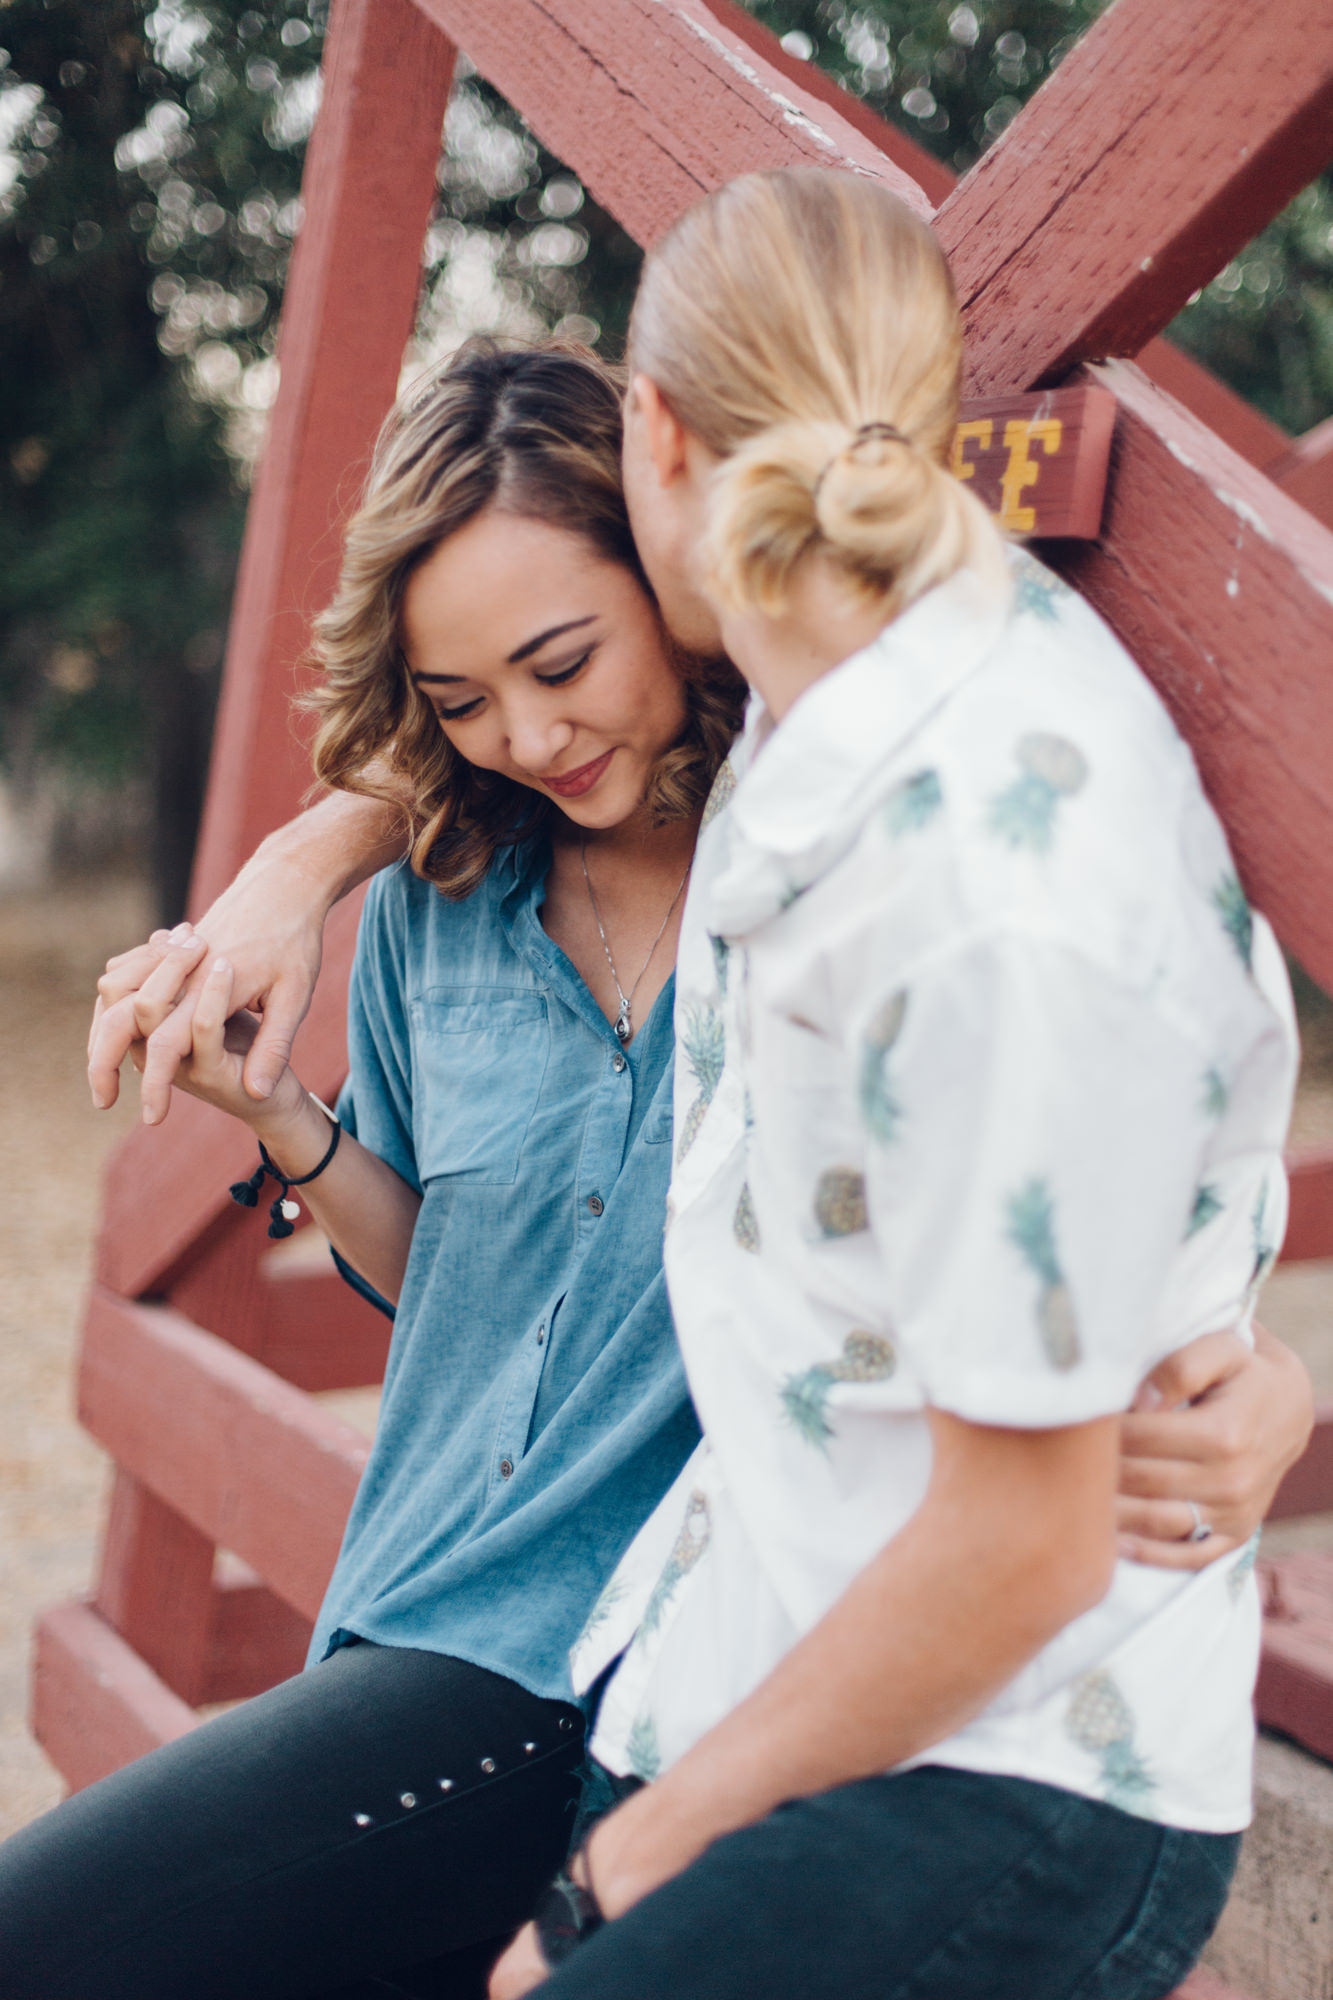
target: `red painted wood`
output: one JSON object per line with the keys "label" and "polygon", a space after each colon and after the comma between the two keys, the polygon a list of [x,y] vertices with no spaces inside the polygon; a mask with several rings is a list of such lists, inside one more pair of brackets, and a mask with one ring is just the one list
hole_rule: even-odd
{"label": "red painted wood", "polygon": [[[104,1182],[103,1221],[98,1247],[98,1277],[111,1289],[133,1297],[170,1283],[211,1225],[236,1213],[227,1191],[231,1181],[248,1176],[258,1157],[255,1141],[243,1125],[177,1092],[165,1124],[157,1128],[137,1127],[112,1154]],[[359,893],[336,906],[326,931],[323,970],[311,1011],[296,1040],[292,1063],[306,1085],[331,1104],[346,1073],[345,1034],[347,984],[361,900]],[[257,1246],[265,1244],[264,1224],[249,1212]]]}
{"label": "red painted wood", "polygon": [[868,104],[834,82],[815,64],[786,54],[777,36],[733,0],[707,0],[708,11],[718,23],[797,89],[830,107],[865,136],[918,186],[933,205],[939,206],[956,184],[958,176],[899,127],[880,117]]}
{"label": "red painted wood", "polygon": [[35,1629],[30,1721],[34,1736],[72,1791],[77,1791],[198,1725],[198,1715],[181,1701],[90,1606],[72,1602],[44,1612]]}
{"label": "red painted wood", "polygon": [[1102,612],[1155,683],[1196,755],[1207,790],[1227,826],[1247,890],[1315,979],[1333,986],[1333,792],[1328,773],[1333,724],[1333,535],[1126,363],[1115,363],[1093,373],[1116,392],[1119,408],[1104,533],[1100,544],[1063,544],[1051,554],[1056,567]]}
{"label": "red painted wood", "polygon": [[307,1652],[312,1623],[271,1592],[246,1565],[234,1558],[220,1556],[210,1610],[208,1667],[202,1703],[247,1699],[302,1671]]}
{"label": "red painted wood", "polygon": [[318,1610],[368,1448],[364,1434],[337,1420],[263,1366],[164,1307],[135,1305],[95,1287],[87,1322],[79,1387],[79,1419],[119,1463],[218,1545],[239,1554],[287,1604],[311,1619]]}
{"label": "red painted wood", "polygon": [[212,1541],[119,1465],[116,1472],[105,1532],[95,1610],[181,1699],[194,1706],[206,1699],[210,1652],[209,1627],[213,1590],[214,1548]]}
{"label": "red painted wood", "polygon": [[1281,1731],[1318,1755],[1333,1761],[1333,1555],[1303,1554],[1260,1565],[1265,1607],[1263,1646],[1256,1692],[1256,1713],[1262,1725]]}
{"label": "red painted wood", "polygon": [[312,613],[326,597],[336,574],[339,524],[352,499],[377,429],[393,398],[419,291],[422,241],[434,198],[442,124],[454,53],[408,0],[336,0],[326,49],[324,102],[309,149],[303,182],[305,216],[286,289],[280,335],[281,386],[249,510],[191,907],[200,914],[268,830],[292,814],[309,781],[308,760],[285,715]]}
{"label": "red painted wood", "polygon": [[1270,1521],[1333,1510],[1333,1399],[1317,1403],[1313,1434],[1304,1454],[1283,1479],[1267,1517]]}
{"label": "red painted wood", "polygon": [[1290,497],[1298,501],[1326,525],[1333,528],[1333,417],[1302,436],[1279,461],[1270,468],[1270,475]]}
{"label": "red painted wood", "polygon": [[1305,1261],[1333,1257],[1333,1153],[1312,1153],[1292,1158],[1288,1163],[1290,1204],[1287,1230],[1280,1256],[1282,1262]]}
{"label": "red painted wood", "polygon": [[701,193],[746,170],[801,161],[859,171],[886,182],[925,215],[932,207],[917,185],[839,108],[768,58],[710,10],[705,0],[503,0],[417,0],[423,9],[524,116],[544,143],[569,165],[638,242],[649,244]]}
{"label": "red painted wood", "polygon": [[1208,1968],[1200,1966],[1196,1968],[1174,1992],[1168,2000],[1245,2000],[1236,1991],[1228,1986]]}
{"label": "red painted wood", "polygon": [[255,1350],[258,1359],[287,1381],[309,1391],[371,1386],[382,1381],[393,1323],[359,1297],[333,1269],[331,1259],[327,1273],[306,1272],[266,1279],[261,1290],[262,1339]]}
{"label": "red painted wood", "polygon": [[1060,379],[1082,360],[1134,354],[1333,157],[1333,8],[1311,8],[1306,0],[1211,0],[1207,8],[1149,0],[1120,0],[1100,17],[938,211],[937,229],[952,259],[967,324],[970,393],[999,393]]}
{"label": "red painted wood", "polygon": [[1100,529],[1116,408],[1112,393],[1087,385],[1018,396],[970,399],[963,404],[953,448],[952,468],[1013,537],[1095,539]]}
{"label": "red painted wood", "polygon": [[1177,400],[1221,440],[1248,462],[1274,476],[1273,467],[1290,449],[1290,437],[1171,339],[1160,337],[1148,343],[1136,357],[1137,365],[1150,380]]}

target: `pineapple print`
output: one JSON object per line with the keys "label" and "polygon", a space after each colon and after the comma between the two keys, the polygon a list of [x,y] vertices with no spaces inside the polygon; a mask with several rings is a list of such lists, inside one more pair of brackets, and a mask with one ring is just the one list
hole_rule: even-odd
{"label": "pineapple print", "polygon": [[901,1032],[907,1008],[907,992],[901,989],[879,1008],[869,1022],[862,1046],[859,1094],[862,1117],[870,1133],[885,1145],[894,1139],[902,1110],[890,1089],[887,1074],[888,1058]]}
{"label": "pineapple print", "polygon": [[646,1605],[640,1627],[640,1633],[651,1633],[657,1629],[664,1611],[679,1583],[695,1566],[708,1546],[711,1530],[710,1510],[706,1495],[699,1489],[694,1489],[689,1497],[684,1521]]}
{"label": "pineapple print", "polygon": [[1053,622],[1059,617],[1059,600],[1072,594],[1067,587],[1051,572],[1031,558],[1018,563],[1015,594],[1015,609],[1018,614],[1028,613],[1046,622]]}
{"label": "pineapple print", "polygon": [[1256,1531],[1244,1547],[1239,1558],[1228,1573],[1227,1580],[1228,1593],[1233,1603],[1240,1601],[1247,1582],[1255,1567],[1261,1544],[1261,1531]]}
{"label": "pineapple print", "polygon": [[627,1585],[617,1576],[613,1576],[599,1595],[572,1650],[577,1652],[608,1619],[612,1611],[624,1598]]}
{"label": "pineapple print", "polygon": [[1202,1110],[1210,1119],[1219,1120],[1225,1115],[1229,1104],[1229,1089],[1221,1073],[1216,1067],[1211,1067],[1204,1073],[1203,1085]]}
{"label": "pineapple print", "polygon": [[835,1382],[869,1382],[887,1380],[896,1369],[896,1353],[889,1339],[856,1329],[845,1337],[841,1357],[788,1377],[779,1392],[785,1416],[807,1442],[826,1452],[833,1430],[825,1413],[829,1392]]}
{"label": "pineapple print", "polygon": [[1081,1346],[1072,1303],[1055,1248],[1052,1198],[1046,1180],[1035,1178],[1007,1201],[1007,1235],[1042,1284],[1037,1315],[1042,1342],[1050,1365],[1062,1370],[1075,1366],[1081,1359]]}
{"label": "pineapple print", "polygon": [[727,992],[728,970],[730,947],[724,938],[710,934],[710,942],[712,950],[716,980],[719,993],[724,996]]}
{"label": "pineapple print", "polygon": [[733,1234],[740,1247],[752,1253],[757,1253],[760,1248],[760,1236],[751,1193],[747,1182],[742,1187],[733,1218]]}
{"label": "pineapple print", "polygon": [[712,1008],[693,1008],[686,1014],[681,1034],[681,1047],[700,1090],[683,1123],[676,1153],[677,1164],[684,1158],[697,1136],[722,1074],[726,1052],[725,1029],[722,1017]]}
{"label": "pineapple print", "polygon": [[926,826],[941,808],[943,797],[938,773],[932,769],[926,769],[911,775],[894,788],[884,804],[884,820],[887,830],[896,838]]}
{"label": "pineapple print", "polygon": [[627,1753],[633,1774],[648,1783],[654,1782],[661,1773],[661,1758],[655,1723],[651,1715],[642,1711],[635,1719],[626,1741]]}
{"label": "pineapple print", "polygon": [[701,830],[709,825],[726,807],[737,787],[737,778],[733,767],[727,758],[719,768],[708,796],[701,821]]}
{"label": "pineapple print", "polygon": [[1026,847],[1037,853],[1048,853],[1052,844],[1056,814],[1062,799],[1076,795],[1086,784],[1090,769],[1082,752],[1066,738],[1036,731],[1021,738],[1014,751],[1023,775],[992,800],[988,822],[990,830],[1014,849]]}
{"label": "pineapple print", "polygon": [[825,1170],[819,1177],[814,1197],[814,1215],[821,1236],[827,1239],[840,1238],[865,1230],[868,1226],[864,1176],[854,1168],[839,1166]]}
{"label": "pineapple print", "polygon": [[1224,1205],[1215,1187],[1204,1182],[1197,1189],[1184,1237],[1187,1241],[1207,1226],[1222,1210]]}
{"label": "pineapple print", "polygon": [[1155,1787],[1150,1771],[1134,1747],[1135,1722],[1133,1713],[1111,1674],[1102,1668],[1082,1675],[1074,1684],[1064,1728],[1073,1741],[1099,1760],[1104,1801],[1127,1811],[1142,1813],[1148,1795]]}
{"label": "pineapple print", "polygon": [[1243,964],[1250,970],[1252,964],[1253,934],[1253,917],[1240,882],[1234,873],[1226,873],[1220,878],[1213,891],[1212,900],[1223,926]]}
{"label": "pineapple print", "polygon": [[1269,1236],[1266,1218],[1269,1188],[1266,1178],[1257,1197],[1251,1218],[1254,1258],[1253,1268],[1247,1289],[1247,1297],[1252,1300],[1257,1294],[1276,1260],[1277,1246]]}

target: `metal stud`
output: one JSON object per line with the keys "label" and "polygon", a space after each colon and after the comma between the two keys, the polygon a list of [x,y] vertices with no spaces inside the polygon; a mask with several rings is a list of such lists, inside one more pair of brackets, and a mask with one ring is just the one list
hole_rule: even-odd
{"label": "metal stud", "polygon": [[363,1828],[368,1826],[372,1823],[371,1816],[363,1812],[358,1812],[353,1815],[355,1824],[359,1827]]}
{"label": "metal stud", "polygon": [[491,1774],[495,1772],[496,1768],[496,1763],[494,1759],[489,1757],[484,1757],[480,1762],[480,1768],[484,1773]]}
{"label": "metal stud", "polygon": [[567,1717],[561,1717],[559,1721],[559,1728],[562,1733],[569,1733],[573,1727],[572,1721]]}
{"label": "metal stud", "polygon": [[524,1742],[523,1747],[525,1754],[532,1755],[538,1746],[533,1742]]}
{"label": "metal stud", "polygon": [[400,1802],[404,1808],[411,1809],[417,1804],[416,1794],[409,1792],[404,1792],[400,1797]]}
{"label": "metal stud", "polygon": [[437,1781],[439,1789],[446,1794],[454,1788],[454,1781],[450,1778],[441,1778]]}

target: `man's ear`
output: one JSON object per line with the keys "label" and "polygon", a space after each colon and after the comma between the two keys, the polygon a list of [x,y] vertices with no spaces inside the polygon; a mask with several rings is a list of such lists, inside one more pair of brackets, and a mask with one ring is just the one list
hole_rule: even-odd
{"label": "man's ear", "polygon": [[661,486],[668,486],[687,472],[687,432],[668,405],[657,384],[647,374],[637,373],[631,379],[629,420],[642,425],[644,442]]}

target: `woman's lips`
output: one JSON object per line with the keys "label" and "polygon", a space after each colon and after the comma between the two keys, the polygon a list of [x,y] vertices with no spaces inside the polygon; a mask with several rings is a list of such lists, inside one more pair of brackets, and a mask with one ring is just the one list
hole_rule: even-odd
{"label": "woman's lips", "polygon": [[547,776],[541,781],[547,789],[562,797],[575,797],[583,795],[596,784],[606,769],[614,753],[613,748],[595,760],[559,777]]}

